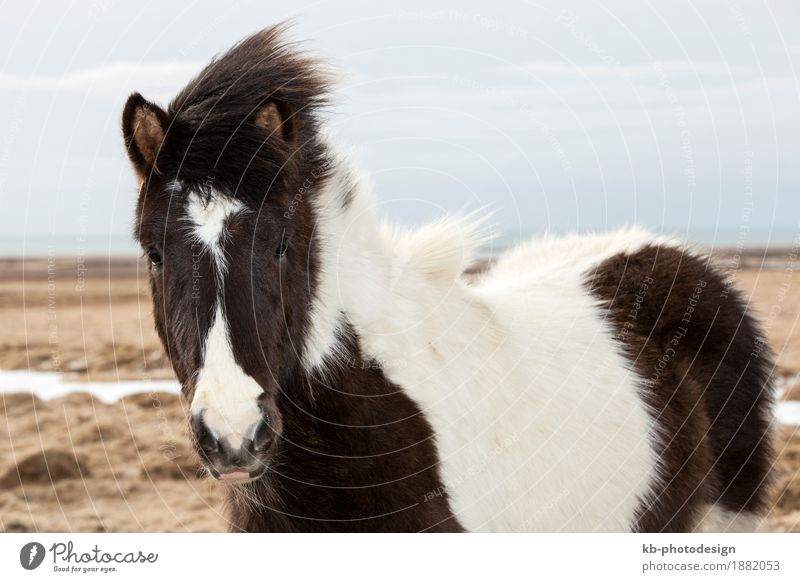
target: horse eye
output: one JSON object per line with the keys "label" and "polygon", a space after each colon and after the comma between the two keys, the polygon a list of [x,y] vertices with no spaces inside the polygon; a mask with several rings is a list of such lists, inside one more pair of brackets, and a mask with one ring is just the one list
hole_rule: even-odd
{"label": "horse eye", "polygon": [[282,240],[278,248],[276,249],[275,254],[275,258],[279,258],[284,256],[288,249],[288,241],[284,240]]}
{"label": "horse eye", "polygon": [[147,256],[153,266],[160,266],[162,263],[162,258],[159,252],[153,247],[149,247],[146,251]]}

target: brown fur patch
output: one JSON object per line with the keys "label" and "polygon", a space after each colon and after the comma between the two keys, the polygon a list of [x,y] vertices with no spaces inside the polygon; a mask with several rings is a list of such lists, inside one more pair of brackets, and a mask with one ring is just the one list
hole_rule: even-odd
{"label": "brown fur patch", "polygon": [[642,396],[650,410],[657,428],[655,440],[663,475],[649,499],[642,500],[636,529],[640,531],[691,531],[706,504],[717,504],[732,512],[759,512],[766,509],[773,457],[769,435],[772,357],[764,347],[761,332],[741,296],[709,261],[675,248],[650,245],[633,254],[619,254],[600,264],[588,277],[589,290],[607,306],[606,319],[635,370],[643,379]]}
{"label": "brown fur patch", "polygon": [[286,127],[281,127],[284,125],[284,121],[277,105],[273,102],[268,102],[255,117],[255,124],[265,129],[268,135],[277,135],[282,137],[288,141],[291,141],[289,126],[288,122]]}
{"label": "brown fur patch", "polygon": [[154,164],[158,150],[164,138],[164,130],[155,112],[146,105],[144,105],[137,110],[134,119],[134,141],[142,156],[145,163],[151,166]]}

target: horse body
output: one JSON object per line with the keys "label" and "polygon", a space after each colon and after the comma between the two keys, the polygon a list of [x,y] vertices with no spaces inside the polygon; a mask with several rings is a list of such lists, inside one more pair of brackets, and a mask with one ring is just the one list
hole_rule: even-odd
{"label": "horse body", "polygon": [[[323,87],[309,61],[281,45],[275,28],[242,42],[213,63],[164,111],[135,94],[127,105],[122,124],[131,157],[142,181],[136,232],[149,257],[157,327],[189,401],[196,448],[212,476],[228,483],[231,529],[238,531],[673,531],[751,528],[765,508],[772,460],[769,438],[770,356],[744,301],[708,258],[673,241],[631,228],[603,235],[544,237],[507,252],[486,273],[466,279],[475,249],[486,242],[484,222],[474,214],[404,231],[377,220],[372,192],[344,156],[334,154],[313,117]],[[195,291],[195,272],[206,283]]]}
{"label": "horse body", "polygon": [[[716,376],[748,367],[736,354],[750,356],[761,341],[739,298],[708,258],[673,241],[634,228],[606,234],[537,239],[508,252],[486,275],[471,283],[460,276],[474,248],[482,242],[480,221],[454,219],[405,233],[381,227],[374,215],[368,188],[356,188],[354,201],[334,218],[320,218],[320,224],[334,226],[322,235],[337,255],[325,258],[335,276],[330,296],[317,299],[354,327],[364,359],[379,362],[384,375],[419,405],[434,429],[443,480],[454,515],[469,530],[512,531],[690,530],[712,519],[729,527],[750,527],[769,478],[768,412],[770,359],[748,357],[755,374],[740,386],[730,377],[725,411],[708,402],[715,389],[712,378],[702,376],[713,360]],[[709,453],[710,421],[724,413],[739,424],[722,448],[747,450],[753,473],[747,503],[718,508],[718,472],[736,473]],[[640,353],[644,346],[688,363],[680,374],[652,379],[659,367]],[[715,359],[691,367],[709,333],[727,342]],[[647,320],[645,313],[668,305],[673,296],[680,307]],[[611,277],[611,294],[598,291],[593,284],[599,277]],[[321,192],[320,217],[337,206],[323,204],[328,193]],[[663,260],[642,256],[657,247]],[[676,437],[686,451],[675,460]],[[698,283],[707,295],[692,298]],[[683,495],[673,499],[672,490],[683,487]],[[682,321],[687,312],[696,313],[694,320]],[[733,319],[723,330],[723,315]],[[615,261],[624,267],[615,273]]]}
{"label": "horse body", "polygon": [[[401,387],[418,404],[434,427],[444,483],[455,513],[467,529],[556,531],[591,525],[591,529],[626,529],[633,521],[639,495],[644,497],[654,476],[655,459],[650,440],[651,422],[637,393],[637,382],[603,324],[602,316],[582,279],[585,268],[568,259],[557,244],[546,258],[535,244],[510,253],[481,280],[471,285],[460,276],[480,235],[480,228],[466,221],[443,222],[414,233],[391,232],[380,228],[369,206],[371,193],[358,189],[357,198],[324,240],[331,241],[335,231],[346,234],[330,246],[342,260],[329,273],[336,273],[334,291],[321,301],[343,315],[356,331],[365,356],[378,362],[389,380]],[[621,238],[646,239],[645,235],[620,235],[575,245],[586,267],[601,259]]]}

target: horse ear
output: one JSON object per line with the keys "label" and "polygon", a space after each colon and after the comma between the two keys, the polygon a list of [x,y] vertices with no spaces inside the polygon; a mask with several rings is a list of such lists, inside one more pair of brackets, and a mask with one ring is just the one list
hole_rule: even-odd
{"label": "horse ear", "polygon": [[128,99],[122,115],[122,126],[125,143],[129,157],[140,178],[145,179],[153,169],[157,155],[164,139],[167,114],[158,106],[145,100],[139,93],[133,93]]}
{"label": "horse ear", "polygon": [[285,143],[292,144],[295,140],[295,133],[294,128],[293,113],[287,105],[271,100],[257,112],[255,119],[256,125],[262,128],[270,136],[274,135],[280,137]]}

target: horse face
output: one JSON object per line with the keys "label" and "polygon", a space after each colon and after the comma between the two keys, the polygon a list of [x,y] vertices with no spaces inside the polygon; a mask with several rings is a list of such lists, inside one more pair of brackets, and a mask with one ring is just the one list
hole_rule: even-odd
{"label": "horse face", "polygon": [[[316,261],[311,249],[313,223],[310,206],[302,195],[309,179],[302,161],[310,158],[292,147],[301,137],[285,127],[286,109],[272,101],[261,107],[225,108],[216,102],[204,116],[197,113],[198,104],[172,104],[166,112],[134,93],[123,112],[123,130],[130,157],[142,183],[137,206],[136,235],[148,259],[156,328],[190,405],[191,428],[196,449],[211,474],[219,480],[239,482],[258,478],[267,470],[281,436],[283,420],[278,403],[287,397],[284,388],[300,366],[315,279]],[[314,180],[323,178],[313,167],[308,170]]]}
{"label": "horse face", "polygon": [[297,367],[302,341],[308,289],[305,266],[308,254],[307,241],[301,239],[278,207],[249,208],[238,201],[216,194],[207,199],[194,192],[183,190],[174,179],[164,184],[150,184],[140,196],[138,238],[147,255],[156,326],[191,406],[191,425],[197,449],[213,476],[222,479],[238,480],[256,478],[265,470],[281,432],[282,421],[277,402],[288,375]]}

